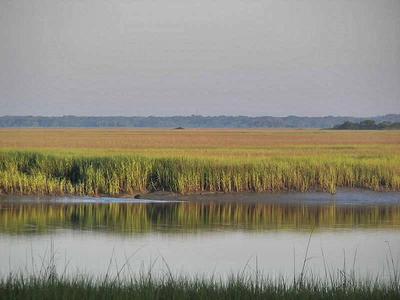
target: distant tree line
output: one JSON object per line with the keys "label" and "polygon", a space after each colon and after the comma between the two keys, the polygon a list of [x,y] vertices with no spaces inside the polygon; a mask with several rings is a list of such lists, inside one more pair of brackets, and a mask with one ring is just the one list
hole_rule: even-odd
{"label": "distant tree line", "polygon": [[[131,117],[113,116],[96,117],[82,116],[59,116],[55,117],[39,116],[4,116],[0,117],[0,127],[25,127],[58,128],[72,127],[83,128],[101,128],[114,127],[137,128],[241,128],[330,128],[348,122],[356,123],[367,120],[367,118],[343,117],[332,116],[318,117],[309,117],[291,116],[283,117],[261,116],[257,117],[241,116],[206,116],[192,115],[190,116],[181,116],[159,117],[155,116],[141,117],[135,116]],[[370,119],[376,122],[400,122],[400,114],[390,114],[392,115],[378,116]]]}
{"label": "distant tree line", "polygon": [[377,123],[373,120],[365,120],[358,123],[355,123],[347,121],[342,124],[334,126],[334,129],[341,130],[376,130],[395,129],[400,129],[400,122],[393,123],[389,122],[385,122]]}

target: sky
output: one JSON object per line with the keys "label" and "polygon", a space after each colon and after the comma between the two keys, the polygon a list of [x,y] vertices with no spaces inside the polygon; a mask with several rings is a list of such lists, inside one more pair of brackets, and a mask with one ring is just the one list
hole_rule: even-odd
{"label": "sky", "polygon": [[136,0],[0,0],[0,115],[49,115],[129,116],[212,115],[285,116],[289,115],[310,116],[336,115],[355,116],[371,116],[400,112],[400,0]]}

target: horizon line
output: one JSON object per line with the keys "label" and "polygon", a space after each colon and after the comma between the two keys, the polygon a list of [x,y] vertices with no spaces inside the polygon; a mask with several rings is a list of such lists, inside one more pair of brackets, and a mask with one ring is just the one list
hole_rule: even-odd
{"label": "horizon line", "polygon": [[76,117],[77,118],[163,118],[184,117],[188,118],[189,117],[218,118],[216,117],[235,117],[258,118],[268,117],[273,118],[287,118],[291,117],[304,118],[327,118],[331,117],[336,118],[356,118],[361,119],[370,118],[374,118],[390,116],[395,116],[400,115],[400,113],[388,113],[384,114],[365,116],[339,115],[327,115],[315,116],[293,115],[280,116],[264,115],[253,116],[249,115],[203,115],[199,114],[183,115],[134,115],[127,116],[121,115],[74,115],[70,114],[64,115],[1,115],[0,118],[11,117],[17,117],[21,118],[26,117],[51,118]]}

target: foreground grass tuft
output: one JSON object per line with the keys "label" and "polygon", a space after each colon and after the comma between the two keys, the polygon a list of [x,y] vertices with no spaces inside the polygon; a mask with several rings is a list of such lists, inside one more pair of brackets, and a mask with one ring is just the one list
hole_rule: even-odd
{"label": "foreground grass tuft", "polygon": [[156,280],[149,276],[145,276],[127,281],[115,280],[97,280],[85,277],[65,278],[60,278],[56,276],[39,277],[10,276],[0,281],[0,299],[400,299],[400,287],[398,281],[385,284],[377,281],[346,281],[346,279],[335,280],[328,283],[313,279],[300,283],[289,283],[284,280],[272,281],[260,278],[253,279],[241,276],[233,277],[226,281],[218,281],[210,279],[192,279],[182,278],[176,279],[169,277]]}

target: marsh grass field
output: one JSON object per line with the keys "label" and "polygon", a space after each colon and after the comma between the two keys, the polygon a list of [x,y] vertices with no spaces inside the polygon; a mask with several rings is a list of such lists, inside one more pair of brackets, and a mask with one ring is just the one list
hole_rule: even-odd
{"label": "marsh grass field", "polygon": [[400,191],[400,131],[342,131],[320,130],[172,130],[84,129],[1,129],[0,134],[0,192],[8,194],[25,194],[129,195],[159,191],[184,193],[219,192],[236,192],[323,191],[334,193],[337,188],[361,188],[379,191]]}
{"label": "marsh grass field", "polygon": [[[224,255],[234,248],[244,246],[242,240],[258,232],[257,239],[275,242],[272,233],[285,242],[279,252],[286,250],[294,235],[304,236],[313,231],[322,239],[327,231],[334,235],[334,245],[366,236],[366,241],[377,239],[375,230],[380,230],[380,235],[393,239],[394,249],[386,259],[390,279],[381,277],[379,271],[368,278],[359,277],[345,269],[327,277],[312,276],[312,272],[293,272],[293,278],[281,278],[270,280],[266,277],[233,275],[226,280],[210,277],[201,278],[195,273],[188,273],[189,277],[180,277],[167,268],[166,276],[155,278],[146,273],[127,280],[116,277],[95,277],[83,274],[70,277],[57,273],[55,266],[42,264],[44,272],[23,273],[13,272],[0,278],[0,299],[283,299],[398,299],[400,293],[398,268],[396,231],[400,224],[399,206],[392,202],[380,203],[378,193],[373,193],[375,204],[338,204],[331,201],[318,204],[267,202],[202,201],[206,195],[224,193],[263,193],[320,191],[334,194],[339,189],[363,189],[381,192],[400,192],[400,131],[268,130],[208,130],[50,129],[0,129],[0,236],[13,247],[11,254],[19,262],[17,247],[28,240],[41,246],[47,236],[54,236],[60,244],[69,240],[69,234],[74,233],[70,242],[80,246],[86,241],[110,243],[111,239],[123,248],[125,239],[135,244],[148,235],[152,244],[164,245],[167,240],[170,248],[174,240],[179,246],[173,252],[179,253],[183,245],[197,247],[196,239],[204,239],[207,247],[218,246],[219,239],[213,240],[212,230],[221,231],[226,244],[231,240],[232,249],[223,248]],[[101,196],[140,196],[154,192],[163,192],[152,196],[179,194],[183,197],[191,197],[193,193],[202,199],[165,204],[127,203],[108,203]],[[73,196],[95,196],[97,203],[73,203]],[[64,194],[67,202],[47,202],[49,194],[60,200]],[[378,249],[375,255],[381,257],[379,240],[371,244]],[[242,234],[240,244],[235,244],[237,234]],[[340,232],[353,232],[349,239]],[[97,255],[95,260],[104,261],[108,259]],[[308,244],[304,261],[308,261]],[[244,255],[241,251],[235,262]],[[267,257],[268,262],[277,258]]]}
{"label": "marsh grass field", "polygon": [[261,158],[279,156],[300,156],[338,154],[357,157],[362,156],[376,157],[380,155],[400,154],[400,131],[393,130],[379,131],[344,131],[309,129],[191,129],[180,130],[163,129],[64,129],[0,129],[0,149],[23,149],[43,151],[55,150],[64,152],[81,150],[81,155],[88,152],[92,154],[136,154],[154,156],[184,156],[226,158]]}

